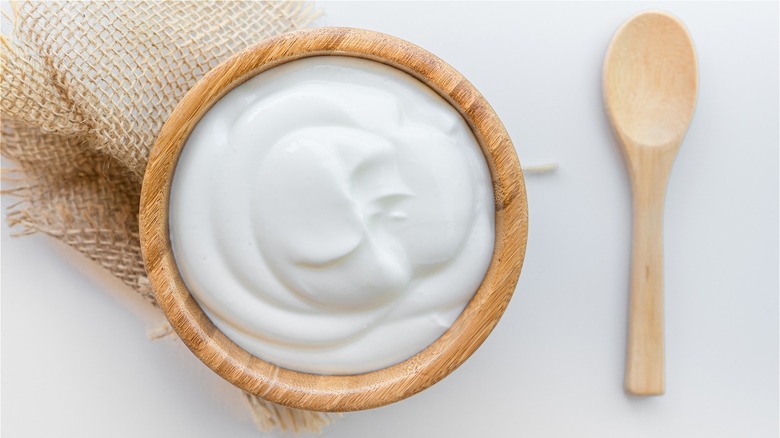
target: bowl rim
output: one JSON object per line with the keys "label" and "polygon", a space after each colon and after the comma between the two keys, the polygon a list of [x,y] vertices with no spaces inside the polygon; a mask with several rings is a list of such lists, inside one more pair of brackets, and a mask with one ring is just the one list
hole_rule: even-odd
{"label": "bowl rim", "polygon": [[[232,56],[208,72],[186,94],[167,119],[150,154],[143,182],[140,200],[139,227],[143,260],[157,303],[180,338],[197,357],[221,377],[248,393],[288,407],[324,412],[354,411],[386,405],[410,396],[436,383],[462,364],[483,342],[498,322],[513,294],[524,260],[527,236],[527,202],[522,172],[513,144],[501,121],[482,95],[455,69],[431,53],[399,38],[373,31],[351,28],[316,28],[290,32],[267,39]],[[289,370],[264,361],[241,348],[214,326],[187,289],[177,267],[170,241],[168,211],[171,185],[178,158],[193,128],[214,103],[235,87],[261,72],[298,59],[324,55],[357,57],[386,64],[411,75],[443,97],[464,117],[479,143],[489,167],[495,198],[495,241],[493,257],[483,282],[458,318],[445,333],[421,352],[393,366],[361,374],[345,375],[320,375]]]}

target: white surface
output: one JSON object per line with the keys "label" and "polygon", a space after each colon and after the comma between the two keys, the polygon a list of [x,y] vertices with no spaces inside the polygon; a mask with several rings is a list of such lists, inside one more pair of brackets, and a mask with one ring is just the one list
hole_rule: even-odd
{"label": "white surface", "polygon": [[[526,261],[516,295],[498,327],[476,354],[452,375],[423,393],[388,407],[347,415],[324,435],[335,437],[519,436],[524,437],[777,437],[778,429],[778,3],[489,3],[324,4],[327,25],[359,26],[391,33],[429,49],[456,67],[481,90],[505,122],[524,164],[557,161],[562,167],[553,175],[526,176],[530,210],[530,231]],[[2,242],[2,431],[9,437],[69,436],[162,437],[258,436],[235,390],[214,376],[179,343],[171,341],[147,342],[143,331],[152,321],[118,284],[93,269],[85,270],[81,259],[43,236],[10,240],[4,224]],[[701,75],[698,108],[671,175],[665,221],[666,270],[667,394],[661,398],[635,399],[622,392],[629,253],[630,209],[626,172],[602,109],[600,90],[601,61],[615,27],[633,13],[657,6],[675,14],[687,24],[696,44]]]}

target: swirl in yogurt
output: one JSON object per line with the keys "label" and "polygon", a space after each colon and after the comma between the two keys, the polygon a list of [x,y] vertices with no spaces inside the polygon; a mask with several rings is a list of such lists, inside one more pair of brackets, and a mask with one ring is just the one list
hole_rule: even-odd
{"label": "swirl in yogurt", "polygon": [[175,171],[169,207],[171,241],[179,270],[189,290],[215,325],[240,346],[263,360],[297,371],[324,374],[356,374],[391,366],[421,351],[447,330],[479,287],[491,261],[494,242],[494,200],[489,170],[476,139],[460,114],[440,96],[405,72],[371,61],[332,55],[293,61],[257,75],[225,95],[201,118],[185,145]]}

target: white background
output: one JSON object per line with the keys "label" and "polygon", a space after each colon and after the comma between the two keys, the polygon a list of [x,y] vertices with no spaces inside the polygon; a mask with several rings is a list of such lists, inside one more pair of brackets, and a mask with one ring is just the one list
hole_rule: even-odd
{"label": "white background", "polygon": [[[432,51],[462,72],[487,97],[505,124],[525,165],[554,161],[562,166],[555,174],[526,176],[530,215],[530,232],[525,264],[515,296],[497,328],[475,355],[448,378],[417,396],[381,409],[347,415],[324,434],[333,437],[773,437],[778,434],[778,3],[320,3],[327,15],[319,24],[361,27],[392,33]],[[2,234],[2,433],[9,437],[164,437],[257,437],[238,391],[211,373],[179,341],[147,341],[144,330],[159,321],[129,290],[69,249],[43,236],[12,239],[4,222]],[[630,15],[649,8],[665,8],[685,21],[694,39],[699,59],[700,91],[697,110],[674,167],[668,190],[665,219],[667,395],[644,399],[627,396],[622,389],[629,269],[630,197],[626,171],[602,108],[600,79],[603,56],[615,28]]]}

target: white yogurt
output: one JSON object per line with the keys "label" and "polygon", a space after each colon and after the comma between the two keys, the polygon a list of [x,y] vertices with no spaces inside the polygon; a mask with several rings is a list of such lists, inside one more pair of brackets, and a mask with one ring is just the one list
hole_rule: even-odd
{"label": "white yogurt", "polygon": [[477,141],[459,113],[441,97],[406,73],[373,61],[337,56],[324,56],[290,62],[260,74],[228,93],[207,112],[189,137],[177,165],[170,200],[171,240],[178,267],[188,288],[215,325],[240,346],[260,358],[289,369],[320,374],[356,374],[395,365],[425,348],[448,329],[479,287],[491,261],[494,243],[494,199],[489,171]]}

